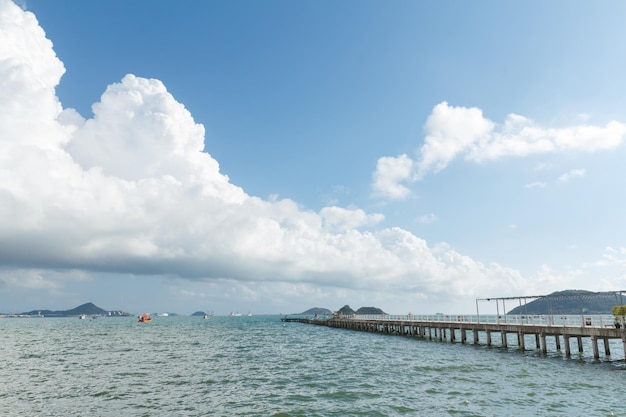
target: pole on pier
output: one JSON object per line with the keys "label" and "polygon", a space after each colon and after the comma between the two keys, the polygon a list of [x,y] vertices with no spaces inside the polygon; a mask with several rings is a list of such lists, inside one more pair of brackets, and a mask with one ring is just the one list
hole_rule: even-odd
{"label": "pole on pier", "polygon": [[496,323],[499,324],[500,322],[499,305],[499,303],[497,299],[496,300],[496,309],[497,313],[496,318]]}
{"label": "pole on pier", "polygon": [[477,323],[480,323],[480,319],[478,303],[478,299],[476,299],[476,307],[477,319]]}

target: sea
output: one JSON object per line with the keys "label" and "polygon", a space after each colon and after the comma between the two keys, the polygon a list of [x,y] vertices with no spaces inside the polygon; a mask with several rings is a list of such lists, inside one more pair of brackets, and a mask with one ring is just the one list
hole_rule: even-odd
{"label": "sea", "polygon": [[155,317],[151,323],[138,323],[136,317],[87,319],[69,318],[0,318],[0,416],[273,416],[277,417],[314,416],[626,416],[626,368],[621,342],[611,346],[612,356],[594,360],[589,345],[581,355],[575,348],[569,360],[562,352],[531,350],[521,351],[516,348],[432,341],[414,337],[362,332],[296,323],[282,323],[279,316],[201,317]]}

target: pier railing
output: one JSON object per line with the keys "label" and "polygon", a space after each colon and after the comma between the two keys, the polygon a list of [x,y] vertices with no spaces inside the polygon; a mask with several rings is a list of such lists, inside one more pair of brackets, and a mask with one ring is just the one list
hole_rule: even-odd
{"label": "pier railing", "polygon": [[398,315],[378,314],[376,315],[320,315],[316,316],[310,315],[288,315],[287,318],[315,319],[324,320],[332,318],[363,320],[398,321],[409,322],[413,321],[422,322],[493,324],[533,325],[552,326],[583,327],[615,327],[615,318],[611,315],[493,315],[448,315],[444,314],[424,315],[415,315],[411,314],[403,315]]}
{"label": "pier railing", "polygon": [[506,315],[447,315],[443,314],[427,315],[418,315],[408,314],[406,315],[361,315],[343,316],[343,318],[350,318],[366,320],[417,321],[439,322],[452,323],[456,322],[463,323],[479,323],[527,325],[568,326],[579,327],[615,327],[615,318],[611,315]]}

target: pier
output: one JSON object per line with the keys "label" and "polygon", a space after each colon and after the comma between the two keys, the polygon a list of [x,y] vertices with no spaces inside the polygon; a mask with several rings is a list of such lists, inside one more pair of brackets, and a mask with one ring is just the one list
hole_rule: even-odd
{"label": "pier", "polygon": [[[477,315],[445,315],[441,314],[425,316],[411,315],[400,316],[382,315],[359,315],[345,316],[338,314],[322,317],[287,316],[281,319],[284,322],[296,322],[350,330],[416,337],[429,340],[446,341],[451,343],[497,345],[505,348],[515,346],[522,351],[533,348],[547,353],[549,344],[559,351],[564,348],[566,357],[571,357],[573,343],[574,350],[582,354],[584,346],[583,339],[590,339],[594,359],[599,359],[601,350],[599,345],[601,341],[604,355],[610,356],[610,339],[621,340],[626,361],[626,333],[623,316],[619,324],[612,315],[593,315],[584,313],[580,315],[535,315],[531,314],[515,315],[478,315],[478,301],[503,301],[514,298],[494,298],[492,299],[477,299]],[[544,296],[535,297],[515,297],[515,299],[539,298]]]}

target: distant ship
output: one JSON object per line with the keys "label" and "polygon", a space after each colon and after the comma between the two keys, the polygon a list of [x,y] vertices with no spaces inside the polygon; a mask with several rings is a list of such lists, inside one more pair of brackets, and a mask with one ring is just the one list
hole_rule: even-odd
{"label": "distant ship", "polygon": [[238,312],[234,313],[232,312],[228,315],[231,317],[237,317],[241,316],[241,313]]}

